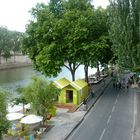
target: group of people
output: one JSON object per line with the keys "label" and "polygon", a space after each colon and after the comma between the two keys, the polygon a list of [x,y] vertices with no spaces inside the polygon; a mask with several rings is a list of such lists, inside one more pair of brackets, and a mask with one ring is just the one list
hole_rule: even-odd
{"label": "group of people", "polygon": [[131,78],[125,79],[126,78],[120,79],[118,78],[117,80],[117,78],[113,80],[113,86],[114,88],[119,89],[128,90],[131,85],[134,84],[134,80],[130,77]]}

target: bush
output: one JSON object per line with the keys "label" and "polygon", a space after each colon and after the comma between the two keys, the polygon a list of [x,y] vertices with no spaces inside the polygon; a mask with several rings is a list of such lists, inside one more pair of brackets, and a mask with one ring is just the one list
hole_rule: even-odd
{"label": "bush", "polygon": [[49,107],[48,113],[52,115],[53,117],[56,116],[56,107],[54,106],[50,108]]}

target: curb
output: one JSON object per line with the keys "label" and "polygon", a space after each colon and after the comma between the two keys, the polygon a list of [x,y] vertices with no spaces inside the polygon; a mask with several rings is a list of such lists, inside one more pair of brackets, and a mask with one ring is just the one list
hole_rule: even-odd
{"label": "curb", "polygon": [[84,115],[81,119],[71,130],[66,136],[64,139],[65,140],[69,139],[68,138],[74,131],[82,122],[85,118],[85,117],[88,113],[98,100],[103,94],[106,88],[110,85],[111,81],[111,80],[110,78],[108,82],[102,90],[101,90],[99,95],[88,109]]}
{"label": "curb", "polygon": [[84,114],[84,118],[83,116],[78,123],[71,129],[70,133],[68,133],[64,139],[64,140],[68,140],[67,139],[77,127],[81,124],[84,119],[85,115]]}
{"label": "curb", "polygon": [[22,62],[24,63],[17,63],[5,64],[1,65],[3,64],[0,65],[0,70],[11,69],[25,67],[32,66],[32,63],[26,63]]}
{"label": "curb", "polygon": [[99,96],[97,96],[97,97],[90,107],[88,109],[84,116],[88,115],[87,114],[95,104],[98,100],[103,94],[106,88],[110,85],[111,81],[111,80],[110,78],[108,82],[105,86],[100,92]]}

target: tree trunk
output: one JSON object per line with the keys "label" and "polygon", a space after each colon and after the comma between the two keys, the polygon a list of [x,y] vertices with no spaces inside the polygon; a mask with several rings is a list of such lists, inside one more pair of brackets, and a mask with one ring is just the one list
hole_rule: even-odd
{"label": "tree trunk", "polygon": [[0,54],[0,65],[1,63],[1,52]]}
{"label": "tree trunk", "polygon": [[[100,74],[99,63],[97,61],[97,74],[98,78],[100,78]],[[97,78],[97,80],[98,80],[98,79]]]}
{"label": "tree trunk", "polygon": [[85,76],[85,80],[88,84],[88,65],[84,65]]}
{"label": "tree trunk", "polygon": [[67,65],[63,65],[71,72],[72,77],[72,81],[75,81],[75,74],[76,70],[79,66],[81,64],[79,64],[68,62],[68,67]]}
{"label": "tree trunk", "polygon": [[14,63],[16,63],[15,55],[15,51],[14,54]]}
{"label": "tree trunk", "polygon": [[70,69],[72,70],[70,70],[72,77],[72,81],[75,81],[75,70]]}

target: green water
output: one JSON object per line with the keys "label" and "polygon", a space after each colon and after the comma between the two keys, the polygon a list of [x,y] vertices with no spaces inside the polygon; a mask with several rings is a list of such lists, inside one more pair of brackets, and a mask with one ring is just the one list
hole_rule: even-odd
{"label": "green water", "polygon": [[[35,71],[32,67],[24,67],[20,68],[16,68],[12,69],[0,70],[0,87],[10,90],[10,92],[14,92],[16,88],[23,86],[29,83],[32,75],[34,74],[38,75],[42,75],[40,73]],[[69,71],[65,68],[63,68],[61,73],[56,77],[55,78],[51,77],[53,78],[49,78],[45,77],[49,80],[55,80],[65,77],[70,80],[71,80],[71,75]],[[77,69],[76,74],[76,79],[83,78],[84,78],[84,73],[83,66],[81,66]],[[90,69],[89,72],[89,74],[91,74],[95,73],[96,70],[94,69]]]}

